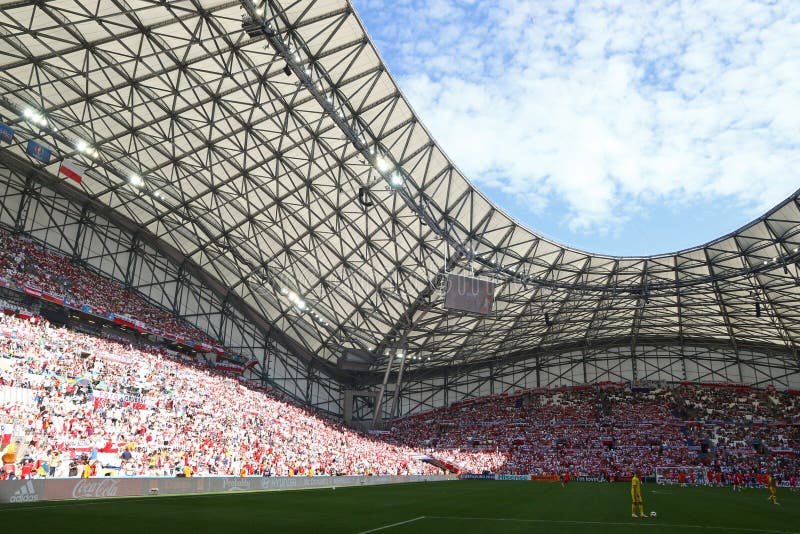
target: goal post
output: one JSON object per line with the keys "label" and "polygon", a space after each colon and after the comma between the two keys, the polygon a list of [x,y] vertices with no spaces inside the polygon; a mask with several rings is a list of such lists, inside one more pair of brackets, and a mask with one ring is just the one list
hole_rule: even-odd
{"label": "goal post", "polygon": [[708,473],[709,469],[707,467],[689,466],[665,466],[661,467],[656,467],[656,483],[663,485],[681,485],[681,473],[685,474],[685,485],[707,485],[708,481]]}

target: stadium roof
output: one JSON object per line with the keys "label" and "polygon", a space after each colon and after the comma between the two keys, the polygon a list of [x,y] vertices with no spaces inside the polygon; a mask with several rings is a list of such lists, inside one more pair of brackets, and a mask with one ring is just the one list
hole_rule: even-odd
{"label": "stadium roof", "polygon": [[[401,93],[347,0],[250,3],[213,1],[67,1],[5,2],[0,6],[0,105],[4,120],[18,131],[13,144],[2,151],[57,176],[59,162],[43,165],[25,154],[26,139],[36,136],[60,157],[72,158],[90,169],[81,183],[64,182],[89,199],[130,220],[220,283],[211,284],[322,360],[334,362],[344,347],[375,353],[374,366],[380,366],[387,348],[401,343],[420,366],[433,367],[515,357],[572,347],[616,343],[633,346],[653,340],[758,347],[796,355],[798,340],[800,206],[797,193],[759,219],[733,233],[697,248],[652,257],[613,257],[579,251],[544,238],[514,221],[475,189],[435,143]],[[444,272],[471,273],[497,281],[495,306],[489,318],[445,311],[441,291]]]}

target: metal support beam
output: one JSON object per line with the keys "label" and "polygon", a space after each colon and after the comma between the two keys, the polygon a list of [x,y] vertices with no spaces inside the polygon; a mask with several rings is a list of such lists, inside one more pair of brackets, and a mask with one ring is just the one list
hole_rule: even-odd
{"label": "metal support beam", "polygon": [[389,418],[391,419],[397,416],[398,403],[400,394],[400,390],[402,386],[403,373],[407,357],[406,351],[403,351],[400,356],[400,365],[397,379],[394,392],[393,397]]}
{"label": "metal support beam", "polygon": [[[137,257],[138,239],[138,234],[134,232],[129,249],[128,260],[124,277],[124,283],[126,288],[129,289],[133,287],[133,283],[135,271],[135,266]],[[84,214],[86,209],[84,206]]]}
{"label": "metal support beam", "polygon": [[383,397],[388,383],[389,376],[394,357],[398,349],[395,347],[394,351],[390,351],[389,357],[381,386],[380,386],[375,404],[372,424],[373,428],[376,428],[381,415]]}
{"label": "metal support beam", "polygon": [[26,220],[31,201],[34,191],[34,177],[29,173],[26,177],[25,185],[15,218],[14,227],[14,232],[20,232],[24,230]]}
{"label": "metal support beam", "polygon": [[82,250],[82,241],[86,232],[86,227],[89,223],[90,215],[88,204],[81,204],[81,212],[74,241],[71,243],[72,249],[72,259],[75,261],[81,261],[83,257]]}

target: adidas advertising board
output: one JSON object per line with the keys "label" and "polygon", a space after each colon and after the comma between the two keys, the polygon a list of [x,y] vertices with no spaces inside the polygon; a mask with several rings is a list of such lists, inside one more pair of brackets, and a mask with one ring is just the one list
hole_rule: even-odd
{"label": "adidas advertising board", "polygon": [[10,497],[8,502],[15,503],[37,502],[39,499],[38,495],[31,480],[26,480]]}

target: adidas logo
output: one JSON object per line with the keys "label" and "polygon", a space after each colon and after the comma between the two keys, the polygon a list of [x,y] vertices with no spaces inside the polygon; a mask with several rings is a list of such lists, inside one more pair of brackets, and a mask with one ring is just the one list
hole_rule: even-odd
{"label": "adidas logo", "polygon": [[39,500],[39,498],[34,488],[32,481],[29,479],[26,483],[13,493],[8,502],[14,503],[35,502]]}

